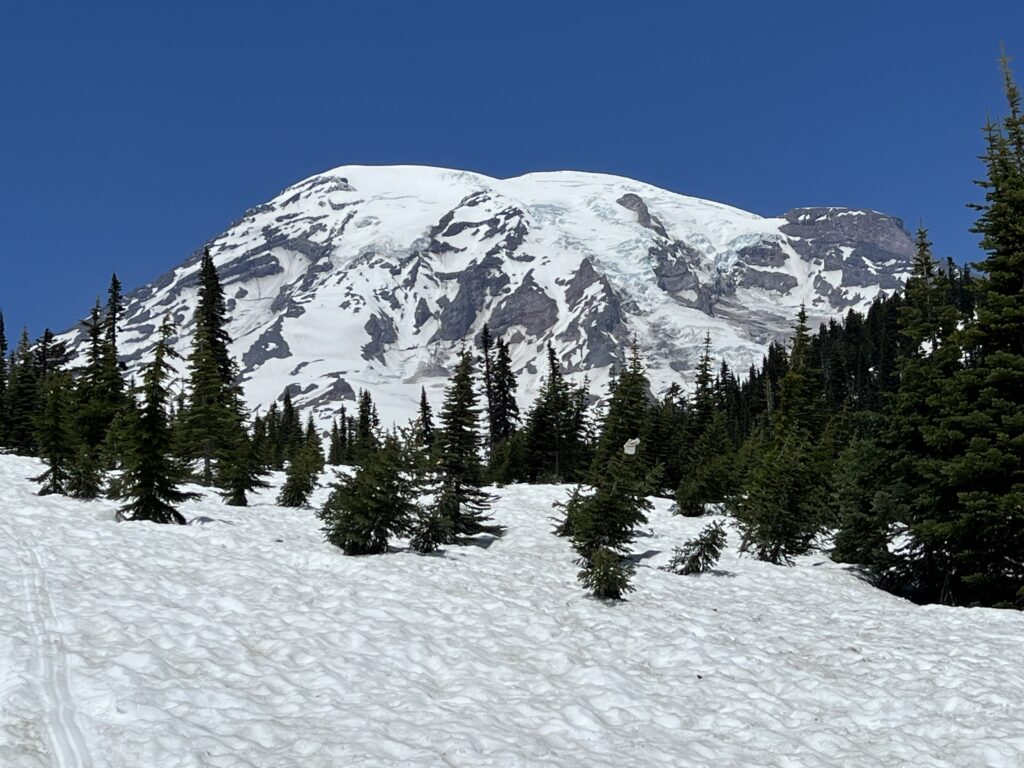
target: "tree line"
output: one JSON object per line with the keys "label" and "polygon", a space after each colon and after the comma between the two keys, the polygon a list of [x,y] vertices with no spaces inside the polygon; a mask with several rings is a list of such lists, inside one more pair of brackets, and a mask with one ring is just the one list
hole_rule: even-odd
{"label": "tree line", "polygon": [[[816,547],[827,548],[834,559],[858,565],[876,585],[920,602],[1024,608],[1024,208],[1024,129],[1020,93],[1003,61],[1008,116],[986,126],[984,201],[975,206],[983,256],[972,269],[934,258],[926,229],[918,229],[912,272],[903,291],[812,330],[801,307],[789,344],[776,343],[742,376],[711,357],[711,337],[705,338],[690,392],[675,384],[655,399],[638,349],[613,373],[601,409],[594,406],[587,381],[573,382],[549,342],[544,376],[533,404],[520,414],[512,350],[486,327],[459,355],[436,420],[425,390],[414,421],[384,430],[370,392],[360,391],[351,413],[344,406],[323,437],[308,414],[304,424],[287,391],[260,416],[247,414],[230,349],[223,291],[209,252],[202,257],[186,385],[175,397],[170,390],[175,328],[165,321],[139,383],[127,382],[117,359],[117,332],[124,305],[117,277],[84,324],[88,339],[83,366],[69,369],[67,349],[48,331],[33,344],[24,332],[10,356],[0,314],[0,446],[44,459],[39,491],[92,499],[101,493],[123,500],[123,518],[181,523],[186,480],[220,488],[227,504],[244,505],[270,470],[287,470],[279,504],[306,506],[326,463],[353,467],[339,476],[319,513],[327,539],[350,555],[385,553],[393,537],[407,538],[414,550],[425,552],[503,530],[490,517],[489,484],[570,483],[555,533],[568,538],[577,554],[580,582],[599,598],[618,599],[631,590],[633,539],[647,522],[651,495],[672,495],[679,515],[727,514],[739,532],[742,552],[783,566]],[[676,554],[679,572],[707,569],[725,542],[723,529],[717,522]]]}

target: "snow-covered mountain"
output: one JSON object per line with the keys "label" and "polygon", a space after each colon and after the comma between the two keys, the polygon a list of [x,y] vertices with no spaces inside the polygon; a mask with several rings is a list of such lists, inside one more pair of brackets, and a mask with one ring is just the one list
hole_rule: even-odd
{"label": "snow-covered mountain", "polygon": [[[494,334],[510,339],[524,403],[533,398],[546,342],[551,341],[569,370],[588,373],[597,393],[634,339],[644,353],[656,391],[688,378],[705,332],[711,331],[714,353],[741,371],[760,358],[769,342],[788,333],[799,304],[806,304],[813,321],[840,315],[898,287],[906,276],[914,247],[900,220],[871,211],[836,208],[795,209],[777,218],[765,218],[717,203],[686,197],[626,178],[579,172],[535,173],[507,180],[440,168],[346,166],[306,179],[250,212],[208,243],[224,284],[232,320],[229,327],[251,405],[264,407],[290,387],[296,402],[326,420],[361,387],[371,388],[387,421],[411,414],[422,384],[436,402],[452,361],[462,345],[473,341],[486,321]],[[121,347],[131,368],[145,358],[161,318],[169,312],[180,326],[179,351],[186,352],[190,340],[199,252],[175,269],[129,295]]]}

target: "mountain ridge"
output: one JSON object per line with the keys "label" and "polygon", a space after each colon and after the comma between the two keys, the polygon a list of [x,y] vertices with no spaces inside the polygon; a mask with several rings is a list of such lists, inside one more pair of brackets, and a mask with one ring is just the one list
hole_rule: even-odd
{"label": "mountain ridge", "polygon": [[[617,175],[548,170],[500,180],[473,172],[421,166],[342,166],[292,184],[268,202],[254,207],[207,244],[223,281],[231,320],[228,328],[251,406],[265,406],[289,389],[300,406],[314,409],[319,423],[326,423],[359,388],[371,388],[387,419],[411,415],[423,385],[435,400],[458,347],[474,341],[484,323],[510,341],[523,404],[531,400],[540,374],[536,362],[550,340],[569,372],[589,375],[597,395],[634,340],[646,358],[656,393],[677,380],[685,384],[705,332],[711,332],[715,355],[741,371],[758,360],[770,341],[785,338],[801,303],[815,322],[867,307],[876,296],[897,290],[908,273],[913,245],[900,219],[870,210],[837,207],[795,208],[778,217],[764,217],[723,204],[682,195]],[[121,350],[131,371],[145,358],[158,318],[170,312],[179,326],[178,351],[187,353],[199,250],[172,270],[127,295]],[[70,332],[71,343],[82,343],[81,332]]]}

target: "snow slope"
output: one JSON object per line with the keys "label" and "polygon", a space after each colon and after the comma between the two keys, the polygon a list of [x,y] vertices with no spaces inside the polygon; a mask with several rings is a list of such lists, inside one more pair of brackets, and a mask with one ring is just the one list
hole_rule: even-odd
{"label": "snow slope", "polygon": [[[532,401],[549,341],[569,371],[590,377],[595,394],[603,394],[609,372],[634,341],[644,353],[656,393],[689,379],[705,333],[711,333],[714,353],[742,373],[760,359],[769,343],[789,334],[798,307],[805,303],[813,321],[840,316],[898,288],[908,273],[913,245],[899,220],[873,211],[838,208],[795,209],[777,217],[765,217],[621,177],[569,171],[534,173],[506,180],[450,169],[411,166],[345,166],[305,179],[249,212],[207,243],[225,287],[233,346],[251,407],[265,407],[290,387],[295,402],[325,425],[360,388],[371,389],[387,422],[413,415],[422,385],[436,402],[455,357],[465,344],[474,344],[484,324],[510,342],[523,407]],[[129,295],[120,345],[131,374],[147,357],[162,318],[172,315],[179,327],[178,352],[188,353],[196,300],[198,257],[195,253],[178,267]],[[65,337],[83,350],[86,337],[81,329]]]}
{"label": "snow slope", "polygon": [[726,554],[717,573],[685,578],[657,570],[676,546],[708,521],[672,517],[659,499],[649,535],[638,540],[637,590],[625,603],[607,606],[586,597],[577,586],[569,545],[551,534],[551,505],[566,489],[548,486],[504,488],[494,514],[509,530],[488,548],[469,546],[426,557],[402,551],[379,557],[349,558],[322,542],[312,511],[279,509],[264,497],[251,509],[229,509],[210,496],[187,506],[187,516],[211,521],[186,527],[114,523],[112,503],[36,497],[26,477],[40,471],[37,461],[1,456],[0,478],[0,766],[15,768],[161,768],[397,766],[990,766],[1019,768],[1024,762],[1022,642],[1024,615],[1009,611],[915,606],[872,588],[821,555],[802,559],[791,569]]}

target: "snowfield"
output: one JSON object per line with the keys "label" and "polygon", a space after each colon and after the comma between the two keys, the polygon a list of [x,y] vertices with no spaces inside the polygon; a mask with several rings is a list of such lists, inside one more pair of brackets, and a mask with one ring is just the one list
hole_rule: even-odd
{"label": "snowfield", "polygon": [[657,500],[650,535],[639,538],[635,591],[624,604],[605,605],[587,597],[577,584],[570,545],[552,534],[552,502],[565,496],[565,487],[542,486],[501,488],[494,515],[509,531],[488,547],[449,548],[441,557],[404,552],[353,559],[324,543],[313,511],[278,508],[269,490],[250,509],[230,509],[211,494],[185,507],[190,527],[113,522],[115,503],[37,497],[29,478],[41,470],[37,461],[0,455],[0,766],[7,768],[149,768],[397,766],[1020,766],[1024,764],[1024,614],[1010,611],[916,606],[874,589],[824,556],[803,558],[791,569],[737,557],[735,533],[716,573],[684,578],[658,570],[676,546],[709,522],[670,516],[668,500]]}

